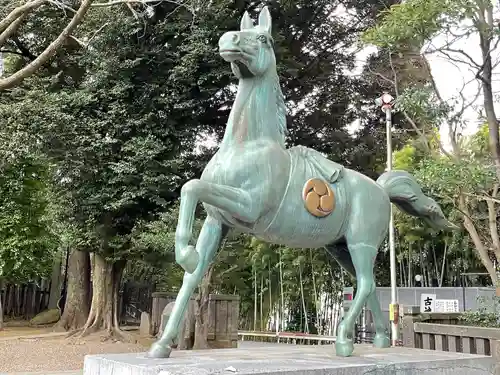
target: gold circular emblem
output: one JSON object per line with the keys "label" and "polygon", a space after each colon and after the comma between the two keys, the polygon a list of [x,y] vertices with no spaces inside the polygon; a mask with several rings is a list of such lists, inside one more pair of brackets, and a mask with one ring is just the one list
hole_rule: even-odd
{"label": "gold circular emblem", "polygon": [[335,208],[335,198],[334,193],[329,184],[323,180],[316,178],[314,178],[307,181],[303,189],[303,198],[305,205],[305,207],[309,213],[317,217],[325,217],[332,213]]}

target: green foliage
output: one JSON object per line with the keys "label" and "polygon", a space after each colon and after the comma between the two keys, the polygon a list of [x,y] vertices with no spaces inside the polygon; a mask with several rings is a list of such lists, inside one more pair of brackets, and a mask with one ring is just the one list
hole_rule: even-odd
{"label": "green foliage", "polygon": [[17,159],[3,166],[0,181],[0,278],[12,282],[27,282],[48,274],[52,263],[52,256],[57,246],[56,237],[50,230],[46,215],[47,200],[45,183],[46,165],[29,156]]}
{"label": "green foliage", "polygon": [[468,160],[453,161],[445,157],[439,157],[441,158],[429,159],[422,162],[416,175],[419,180],[431,195],[438,197],[448,203],[453,203],[458,197],[461,192],[476,193],[488,190],[492,185],[495,180],[495,173],[493,168],[489,168],[483,164],[481,160],[472,159]]}
{"label": "green foliage", "polygon": [[430,0],[410,0],[394,5],[382,15],[382,21],[375,26],[364,33],[362,39],[365,43],[372,44],[381,47],[398,48],[404,45],[415,45],[420,46],[444,29],[458,23],[471,14],[472,9],[474,9],[474,1],[470,0],[446,0],[438,2]]}
{"label": "green foliage", "polygon": [[415,159],[416,155],[416,150],[414,146],[407,144],[407,145],[393,153],[393,165],[394,169],[399,170],[403,170],[407,171],[411,173],[415,167],[417,163]]}
{"label": "green foliage", "polygon": [[500,297],[487,298],[483,297],[478,297],[478,309],[474,311],[469,310],[464,312],[460,315],[459,320],[464,324],[470,326],[483,327],[496,328],[500,328]]}
{"label": "green foliage", "polygon": [[491,163],[489,155],[490,150],[489,147],[489,131],[488,124],[484,124],[486,125],[481,126],[477,132],[471,136],[467,147],[470,152],[472,158],[484,160],[485,163]]}
{"label": "green foliage", "polygon": [[451,106],[447,103],[440,102],[436,97],[432,88],[428,87],[407,87],[398,97],[396,103],[396,110],[403,111],[414,120],[416,118],[422,128],[426,125],[434,127],[439,127],[440,123],[447,118],[451,111]]}

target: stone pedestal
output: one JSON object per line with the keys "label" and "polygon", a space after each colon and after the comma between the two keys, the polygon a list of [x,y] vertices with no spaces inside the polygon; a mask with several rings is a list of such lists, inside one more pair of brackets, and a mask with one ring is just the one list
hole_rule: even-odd
{"label": "stone pedestal", "polygon": [[85,356],[84,375],[229,375],[233,374],[246,375],[401,375],[495,375],[495,362],[491,357],[457,353],[433,351],[400,347],[385,349],[377,349],[369,345],[356,345],[354,356],[347,358],[336,357],[332,345],[316,346],[297,346],[282,344],[273,344],[242,342],[239,349],[206,350],[202,351],[174,351],[170,359],[148,359],[145,353],[131,354],[110,354]]}

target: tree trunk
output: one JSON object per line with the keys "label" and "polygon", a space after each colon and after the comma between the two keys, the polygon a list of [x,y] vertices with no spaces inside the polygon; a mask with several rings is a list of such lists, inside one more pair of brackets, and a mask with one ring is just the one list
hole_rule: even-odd
{"label": "tree trunk", "polygon": [[61,269],[62,263],[60,254],[57,254],[53,262],[51,280],[50,287],[48,309],[54,309],[58,308],[58,302],[60,298],[61,290]]}
{"label": "tree trunk", "polygon": [[316,320],[315,325],[318,333],[319,335],[320,327],[320,321],[318,297],[315,278],[314,273],[315,275],[314,268],[312,252],[312,249],[309,249],[310,258],[311,266],[312,281],[313,285],[314,300],[316,316]]}
{"label": "tree trunk", "polygon": [[500,260],[500,238],[498,228],[496,203],[492,200],[496,198],[500,189],[500,185],[495,183],[492,193],[492,199],[487,200],[490,234],[492,240],[493,250],[496,259],[496,263],[494,264],[497,279],[497,283],[495,286],[499,291],[500,285],[500,270],[498,264]]}
{"label": "tree trunk", "polygon": [[434,263],[434,268],[435,278],[438,282],[438,287],[439,285],[439,281],[441,277],[440,276],[437,259],[435,248],[435,247],[434,243],[432,246],[432,250]]}
{"label": "tree trunk", "polygon": [[281,308],[280,311],[280,323],[281,325],[279,330],[284,331],[285,327],[284,326],[284,317],[283,313],[285,308],[284,299],[284,291],[283,280],[282,261],[282,257],[281,253],[282,249],[280,246],[279,253],[279,261],[280,285]]}
{"label": "tree trunk", "polygon": [[424,261],[422,249],[423,248],[419,247],[420,256],[421,272],[421,285],[422,287],[426,287],[425,282],[424,262]]}
{"label": "tree trunk", "polygon": [[119,329],[118,314],[118,294],[121,280],[126,261],[122,260],[113,263],[105,259],[102,255],[95,253],[92,260],[92,299],[90,312],[82,332],[82,336],[97,331],[105,331],[109,337],[115,336],[121,340],[125,340],[129,341],[130,338]]}
{"label": "tree trunk", "polygon": [[193,347],[194,350],[209,349],[208,339],[207,341],[208,333],[208,311],[210,288],[214,266],[212,262],[203,278],[199,288],[199,295],[197,301],[197,305],[195,313],[195,335]]}
{"label": "tree trunk", "polygon": [[409,250],[408,257],[409,261],[408,266],[408,287],[412,287],[413,283],[412,270],[412,244],[410,241],[409,246]]}
{"label": "tree trunk", "polygon": [[300,287],[302,306],[304,315],[305,331],[307,333],[309,333],[309,327],[307,311],[305,300],[303,284],[302,271],[302,266],[303,265],[299,264],[299,269]]}
{"label": "tree trunk", "polygon": [[445,241],[445,246],[443,256],[441,271],[439,282],[439,285],[437,285],[441,288],[443,284],[445,271],[446,258],[447,254],[448,246],[448,241]]}
{"label": "tree trunk", "polygon": [[473,221],[470,218],[470,213],[464,195],[460,193],[459,200],[459,209],[464,213],[463,217],[464,221],[464,226],[468,232],[475,246],[477,252],[491,279],[494,287],[497,283],[497,276],[495,267],[493,263],[489,257],[487,249],[483,243]]}
{"label": "tree trunk", "polygon": [[257,329],[257,298],[258,294],[257,293],[257,272],[255,264],[253,265],[254,271],[254,317],[253,330],[256,331]]}
{"label": "tree trunk", "polygon": [[493,5],[485,2],[486,6],[478,12],[478,21],[477,29],[479,33],[481,53],[483,62],[482,67],[482,71],[478,71],[478,77],[481,81],[484,101],[484,107],[488,124],[489,134],[489,144],[492,158],[495,166],[498,181],[500,184],[500,149],[499,126],[494,106],[494,98],[492,84],[493,65],[492,56],[492,39],[495,34],[497,26],[493,18]]}
{"label": "tree trunk", "polygon": [[3,312],[2,297],[2,293],[1,293],[3,286],[3,284],[0,280],[0,332],[3,328]]}
{"label": "tree trunk", "polygon": [[404,259],[403,256],[399,262],[399,285],[400,287],[404,287],[405,285],[405,276],[403,271],[404,267]]}
{"label": "tree trunk", "polygon": [[260,293],[260,331],[263,331],[264,329],[263,308],[263,296],[264,292],[263,287],[264,289],[263,283],[264,279],[263,270],[261,274]]}
{"label": "tree trunk", "polygon": [[267,320],[271,320],[271,315],[273,311],[272,298],[272,289],[271,270],[271,263],[269,259],[268,269],[268,273],[269,291],[269,319]]}
{"label": "tree trunk", "polygon": [[70,255],[67,270],[67,278],[66,299],[64,307],[64,311],[60,319],[54,328],[61,328],[65,330],[73,330],[82,328],[87,320],[90,307],[90,260],[88,252],[73,250]]}

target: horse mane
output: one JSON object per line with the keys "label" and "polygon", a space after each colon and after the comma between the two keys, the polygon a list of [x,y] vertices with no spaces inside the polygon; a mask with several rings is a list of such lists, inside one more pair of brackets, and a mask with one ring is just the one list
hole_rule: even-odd
{"label": "horse mane", "polygon": [[273,78],[273,84],[276,97],[277,113],[277,125],[279,133],[284,137],[288,134],[286,119],[286,114],[287,110],[283,93],[280,86],[279,77],[276,71]]}

